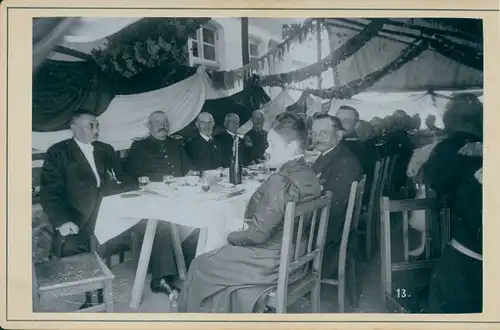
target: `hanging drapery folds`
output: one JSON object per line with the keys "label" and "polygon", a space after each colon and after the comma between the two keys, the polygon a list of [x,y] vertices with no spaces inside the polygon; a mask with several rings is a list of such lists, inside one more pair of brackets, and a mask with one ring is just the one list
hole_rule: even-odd
{"label": "hanging drapery folds", "polygon": [[66,32],[74,26],[77,21],[77,18],[59,18],[55,17],[53,18],[34,18],[32,32],[33,30],[32,41],[33,48],[32,53],[32,70],[34,74],[37,71],[40,65],[53,50],[55,46],[62,41]]}
{"label": "hanging drapery folds", "polygon": [[362,78],[354,80],[345,85],[322,90],[316,89],[309,89],[304,92],[306,92],[325,99],[330,99],[334,98],[341,99],[346,99],[360,93],[373,86],[378,81],[384,77],[397,70],[407,63],[415,59],[426,50],[427,50],[429,46],[428,42],[422,41],[418,41],[415,43],[410,45],[402,51],[397,58],[384,67],[369,74]]}
{"label": "hanging drapery folds", "polygon": [[69,128],[68,123],[74,111],[84,108],[99,115],[106,109],[112,97],[103,85],[97,68],[94,63],[80,61],[72,62],[45,60],[47,61],[33,77],[32,120],[32,130],[42,132],[56,131]]}

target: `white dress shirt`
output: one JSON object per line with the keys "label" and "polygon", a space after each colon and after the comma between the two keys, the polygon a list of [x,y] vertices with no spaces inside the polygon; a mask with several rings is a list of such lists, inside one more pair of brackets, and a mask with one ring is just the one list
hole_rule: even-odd
{"label": "white dress shirt", "polygon": [[100,178],[98,173],[97,170],[93,153],[94,148],[93,145],[89,144],[82,143],[82,142],[76,139],[74,139],[77,144],[82,151],[92,170],[93,171],[96,178],[97,183],[97,187],[100,187]]}
{"label": "white dress shirt", "polygon": [[211,137],[209,137],[201,133],[200,132],[200,136],[205,140],[208,142],[211,140]]}

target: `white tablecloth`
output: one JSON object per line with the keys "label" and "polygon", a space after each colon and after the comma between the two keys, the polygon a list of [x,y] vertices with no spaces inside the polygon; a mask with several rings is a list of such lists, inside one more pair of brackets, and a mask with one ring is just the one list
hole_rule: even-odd
{"label": "white tablecloth", "polygon": [[158,196],[142,195],[138,197],[124,198],[120,195],[105,197],[101,204],[97,218],[95,230],[95,235],[100,245],[124,232],[138,223],[143,219],[154,219],[171,222],[179,225],[182,240],[195,228],[207,228],[207,239],[203,252],[207,252],[220,247],[227,243],[227,235],[232,231],[242,229],[246,204],[253,193],[259,185],[258,181],[244,181],[241,187],[245,187],[245,192],[241,195],[226,199],[216,200],[212,198],[217,195],[215,189],[207,193],[202,191],[200,187],[185,187],[166,196]]}

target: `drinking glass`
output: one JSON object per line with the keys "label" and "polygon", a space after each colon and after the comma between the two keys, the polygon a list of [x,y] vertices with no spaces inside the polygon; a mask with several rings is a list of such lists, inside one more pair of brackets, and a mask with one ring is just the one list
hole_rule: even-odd
{"label": "drinking glass", "polygon": [[209,178],[205,176],[202,179],[201,186],[202,190],[206,192],[208,192],[211,188],[212,184],[210,178]]}
{"label": "drinking glass", "polygon": [[144,190],[149,183],[149,177],[145,176],[142,176],[138,178],[138,182],[140,190],[144,191]]}
{"label": "drinking glass", "polygon": [[173,183],[172,182],[174,178],[174,176],[170,175],[164,175],[163,177],[163,181],[166,185],[167,184]]}

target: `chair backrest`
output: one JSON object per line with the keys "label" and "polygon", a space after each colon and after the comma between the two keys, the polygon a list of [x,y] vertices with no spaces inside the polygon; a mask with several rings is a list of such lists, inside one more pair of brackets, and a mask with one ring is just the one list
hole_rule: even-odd
{"label": "chair backrest", "polygon": [[344,224],[340,247],[339,254],[339,260],[338,258],[339,265],[338,267],[339,277],[345,274],[346,261],[349,243],[349,237],[351,236],[351,232],[355,231],[357,228],[358,221],[361,208],[363,193],[366,180],[366,175],[363,175],[362,179],[358,182],[354,180],[351,185],[348,203],[346,211]]}
{"label": "chair backrest", "polygon": [[[331,192],[327,191],[324,195],[319,197],[298,203],[292,202],[286,203],[283,233],[277,290],[277,309],[285,310],[289,275],[300,268],[312,264],[312,272],[318,275],[318,281],[321,273],[322,258],[332,196]],[[301,254],[301,248],[304,228],[309,226],[307,238],[307,249],[305,254]],[[305,220],[310,217],[310,224],[305,224]]]}
{"label": "chair backrest", "polygon": [[[382,294],[384,298],[392,293],[392,272],[396,270],[405,270],[431,267],[435,264],[435,260],[429,260],[410,262],[393,263],[391,253],[391,228],[390,224],[391,218],[391,213],[403,213],[402,222],[408,222],[408,213],[414,211],[426,211],[426,224],[430,221],[432,217],[439,215],[443,207],[442,203],[434,195],[431,197],[414,199],[392,200],[385,196],[380,199],[380,208],[381,212],[380,216],[381,232],[380,242],[381,256],[381,267],[382,289]],[[445,209],[443,222],[450,221],[446,217],[448,213]]]}

